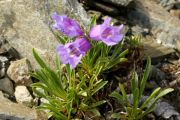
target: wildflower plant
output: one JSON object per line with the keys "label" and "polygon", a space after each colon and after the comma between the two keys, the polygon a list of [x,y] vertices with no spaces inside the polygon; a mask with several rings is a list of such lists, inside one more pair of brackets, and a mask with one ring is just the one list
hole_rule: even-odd
{"label": "wildflower plant", "polygon": [[[130,120],[139,120],[143,118],[146,115],[151,112],[155,109],[155,105],[158,100],[167,94],[173,91],[173,89],[172,88],[168,88],[164,89],[163,90],[159,87],[154,90],[149,97],[147,97],[145,101],[141,104],[140,103],[142,99],[143,93],[151,68],[151,61],[149,57],[148,56],[147,63],[147,64],[142,78],[140,82],[138,79],[138,76],[136,72],[134,72],[132,78],[131,82],[132,96],[131,94],[129,98],[125,91],[124,86],[120,83],[119,82],[119,86],[121,93],[121,94],[115,91],[110,94],[110,96],[116,98],[122,105],[124,109],[123,108],[123,112],[119,113],[113,113],[111,117],[114,118]],[[128,100],[129,99],[130,99],[132,100]],[[132,101],[132,104],[131,102]]]}
{"label": "wildflower plant", "polygon": [[[108,83],[101,75],[103,72],[108,71],[117,64],[126,60],[124,57],[127,54],[128,50],[123,51],[122,47],[123,43],[123,32],[122,34],[123,25],[119,26],[110,26],[110,18],[106,19],[103,24],[95,25],[97,20],[93,17],[91,22],[89,26],[90,30],[86,31],[83,31],[78,23],[64,15],[59,15],[55,12],[52,17],[56,23],[52,27],[64,34],[62,36],[58,36],[60,44],[56,48],[57,55],[56,62],[56,68],[52,68],[47,65],[33,48],[33,54],[36,60],[41,68],[32,73],[33,77],[40,81],[32,85],[33,90],[38,96],[47,100],[48,102],[40,105],[39,108],[49,110],[49,115],[54,117],[60,120],[69,120],[75,118],[79,119],[84,118],[87,111],[92,112],[95,116],[99,116],[98,106],[105,103],[105,100],[99,100],[95,99],[94,95]],[[42,89],[41,93],[38,89]]]}

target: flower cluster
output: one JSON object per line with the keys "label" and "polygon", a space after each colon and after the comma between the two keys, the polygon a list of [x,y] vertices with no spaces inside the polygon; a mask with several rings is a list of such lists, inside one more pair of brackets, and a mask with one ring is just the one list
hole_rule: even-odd
{"label": "flower cluster", "polygon": [[70,64],[70,68],[72,69],[76,67],[79,62],[80,64],[82,58],[90,48],[89,38],[93,39],[91,40],[101,41],[105,43],[106,45],[110,46],[118,44],[122,39],[123,37],[122,31],[123,29],[123,25],[117,26],[111,26],[110,24],[111,18],[107,17],[103,23],[99,25],[95,25],[94,28],[93,26],[89,33],[89,36],[85,36],[84,32],[81,29],[80,25],[75,21],[71,19],[64,15],[61,15],[61,16],[56,13],[54,13],[52,17],[56,23],[52,26],[56,29],[60,31],[65,35],[69,36],[67,37],[75,38],[75,41],[68,43],[64,45],[61,44],[57,46],[56,51],[60,57],[63,64]]}

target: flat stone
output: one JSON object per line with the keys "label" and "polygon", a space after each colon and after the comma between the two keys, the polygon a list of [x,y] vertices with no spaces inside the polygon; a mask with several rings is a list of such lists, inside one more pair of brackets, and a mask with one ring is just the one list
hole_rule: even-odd
{"label": "flat stone", "polygon": [[7,93],[11,95],[15,94],[14,93],[13,83],[10,81],[12,80],[10,80],[6,77],[1,79],[0,80],[0,90]]}
{"label": "flat stone", "polygon": [[98,10],[106,13],[107,14],[113,15],[113,16],[121,14],[120,13],[119,9],[112,5],[109,5],[108,3],[108,5],[101,2],[102,1],[98,1],[92,0],[94,1],[88,0],[88,4],[89,6]]}
{"label": "flat stone", "polygon": [[132,2],[134,0],[103,0],[103,1],[114,4],[115,5],[122,6],[126,6]]}
{"label": "flat stone", "polygon": [[162,45],[156,42],[157,41],[153,39],[155,38],[149,36],[145,36],[147,37],[142,38],[142,40],[144,47],[144,58],[147,58],[149,56],[152,58],[157,58],[162,57],[175,52],[176,51],[172,48],[165,46]]}
{"label": "flat stone", "polygon": [[16,61],[12,61],[7,71],[7,74],[16,84],[21,85],[29,86],[32,82],[31,78],[29,72],[30,74],[31,68],[29,61],[25,58],[23,59],[21,59]]}
{"label": "flat stone", "polygon": [[128,12],[128,18],[129,22],[138,24],[140,26],[144,28],[149,28],[150,30],[150,31],[157,42],[169,47],[176,48],[178,48],[176,42],[180,40],[180,22],[178,18],[174,17],[171,16],[173,15],[170,15],[168,11],[167,11],[155,2],[150,0],[136,0],[135,2],[136,6],[133,10]]}
{"label": "flat stone", "polygon": [[15,96],[17,102],[22,104],[26,106],[32,107],[33,99],[31,95],[26,87],[27,86],[16,86],[15,90],[15,94],[14,92]]}
{"label": "flat stone", "polygon": [[20,104],[14,103],[9,100],[3,96],[3,94],[0,90],[0,119],[5,120],[48,120],[47,115],[46,113],[38,111],[34,109],[32,109],[28,107],[24,106]]}

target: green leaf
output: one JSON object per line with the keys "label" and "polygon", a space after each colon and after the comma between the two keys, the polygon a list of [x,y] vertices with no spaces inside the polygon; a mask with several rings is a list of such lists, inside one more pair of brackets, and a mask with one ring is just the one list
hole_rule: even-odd
{"label": "green leaf", "polygon": [[57,108],[47,103],[44,103],[39,106],[37,107],[40,109],[46,109],[51,111],[57,115],[57,116],[63,120],[67,120],[67,116],[63,115]]}
{"label": "green leaf", "polygon": [[138,107],[139,101],[139,88],[136,88],[134,93],[133,96],[133,104],[135,109],[139,108]]}
{"label": "green leaf", "polygon": [[100,112],[96,109],[95,108],[93,109],[87,110],[90,111],[93,113],[94,113],[95,116],[101,116]]}
{"label": "green leaf", "polygon": [[143,77],[141,81],[140,88],[140,90],[139,93],[140,91],[139,98],[140,99],[142,95],[147,81],[151,68],[151,60],[149,56],[147,59],[147,62],[145,70]]}
{"label": "green leaf", "polygon": [[[160,92],[156,98],[154,99],[153,100],[151,104],[148,108],[149,109],[145,109],[147,110],[139,117],[142,117],[149,113],[153,111],[155,107],[155,103],[162,97],[167,94],[173,91],[175,89],[169,88],[166,89]],[[157,90],[158,92],[158,89]]]}
{"label": "green leaf", "polygon": [[95,86],[92,90],[91,96],[92,95],[93,95],[105,86],[108,82],[109,81],[103,81],[101,82]]}
{"label": "green leaf", "polygon": [[115,59],[110,61],[106,68],[103,69],[106,70],[110,69],[116,65],[123,62],[127,61],[127,59],[125,58],[115,58]]}
{"label": "green leaf", "polygon": [[121,113],[113,113],[111,116],[111,118],[118,119],[122,118],[121,117]]}
{"label": "green leaf", "polygon": [[91,29],[96,23],[96,15],[94,15],[91,19],[90,26],[89,24],[90,28]]}
{"label": "green leaf", "polygon": [[85,91],[82,91],[78,92],[78,96],[79,95],[86,97],[87,97],[87,92]]}
{"label": "green leaf", "polygon": [[160,99],[160,98],[169,93],[175,90],[172,88],[167,88],[165,89],[159,93],[157,97],[156,96],[156,100]]}
{"label": "green leaf", "polygon": [[135,94],[135,93],[136,88],[139,88],[138,83],[138,76],[136,72],[134,70],[133,75],[131,82],[132,90],[133,94]]}
{"label": "green leaf", "polygon": [[57,39],[59,43],[64,44],[68,41],[67,40],[65,37],[58,35],[57,36],[58,39]]}
{"label": "green leaf", "polygon": [[44,62],[39,56],[33,47],[33,51],[32,49],[34,57],[38,63],[42,68],[49,69]]}
{"label": "green leaf", "polygon": [[119,83],[119,87],[123,96],[123,102],[124,100],[126,104],[127,102],[127,95],[124,88],[123,84]]}
{"label": "green leaf", "polygon": [[133,98],[133,102],[134,108],[137,108],[138,107],[139,99],[139,87],[138,83],[139,85],[138,80],[138,76],[136,72],[134,70],[133,75],[131,83],[132,89]]}
{"label": "green leaf", "polygon": [[151,92],[151,94],[145,101],[140,108],[143,109],[146,107],[147,107],[148,103],[157,96],[157,95],[161,89],[159,86],[158,88],[156,88],[153,92],[152,94]]}
{"label": "green leaf", "polygon": [[104,100],[101,101],[99,101],[95,103],[92,103],[89,107],[90,109],[95,108],[98,106],[102,105],[103,104],[107,102]]}
{"label": "green leaf", "polygon": [[123,103],[124,101],[123,100],[123,96],[118,93],[118,92],[115,91],[113,92],[108,96],[116,98],[118,101],[118,102]]}

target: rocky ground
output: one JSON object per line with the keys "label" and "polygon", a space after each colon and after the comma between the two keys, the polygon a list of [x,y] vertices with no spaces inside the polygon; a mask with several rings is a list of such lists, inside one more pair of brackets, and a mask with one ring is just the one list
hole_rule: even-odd
{"label": "rocky ground", "polygon": [[[54,1],[50,0],[45,1],[39,0],[35,2],[32,0],[15,0],[17,1],[9,0],[1,0],[0,3],[0,119],[5,120],[47,120],[47,116],[44,112],[35,110],[34,106],[38,105],[46,101],[37,97],[32,92],[30,85],[33,81],[29,74],[37,66],[32,55],[32,48],[36,48],[41,55],[45,58],[48,63],[52,65],[53,52],[57,43],[56,38],[51,28],[52,22],[50,16],[54,11],[58,11],[59,13],[71,15],[80,21],[86,27],[90,20],[90,16],[96,15],[99,23],[107,16],[113,17],[113,21],[116,25],[124,23],[126,27],[126,36],[135,35],[141,35],[142,37],[143,47],[141,59],[140,70],[142,70],[143,62],[146,58],[145,56],[150,55],[152,58],[152,68],[150,77],[147,86],[147,94],[152,90],[159,86],[164,87],[171,87],[175,89],[175,91],[167,96],[162,100],[158,102],[156,111],[149,115],[147,119],[154,120],[161,119],[180,120],[180,40],[180,1],[176,0],[97,0],[58,0]],[[124,84],[128,86],[129,74],[124,72],[132,68],[131,66],[123,68],[119,68],[116,72],[112,73],[115,79],[121,79]],[[101,120],[110,120],[108,114],[108,106],[105,106],[104,118]],[[131,60],[134,58],[128,58]]]}

